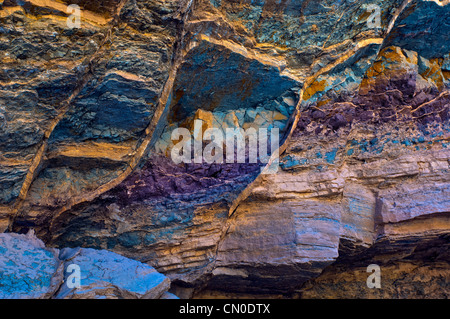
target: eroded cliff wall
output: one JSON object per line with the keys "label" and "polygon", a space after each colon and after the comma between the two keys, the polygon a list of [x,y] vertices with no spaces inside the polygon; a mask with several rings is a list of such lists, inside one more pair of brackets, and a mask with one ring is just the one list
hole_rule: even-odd
{"label": "eroded cliff wall", "polygon": [[[384,1],[234,0],[120,0],[76,1],[6,0],[0,2],[0,231],[27,233],[31,228],[46,244],[55,247],[84,247],[109,250],[153,266],[172,280],[172,289],[179,297],[257,296],[319,298],[447,298],[450,294],[450,195],[450,6],[447,1],[393,0]],[[171,158],[171,132],[179,126],[192,130],[196,119],[206,128],[277,128],[281,131],[280,164],[276,174],[261,174],[261,164],[175,164]],[[366,267],[375,263],[382,268],[382,289],[368,289]],[[80,28],[69,27],[67,5],[78,4],[82,12]]]}

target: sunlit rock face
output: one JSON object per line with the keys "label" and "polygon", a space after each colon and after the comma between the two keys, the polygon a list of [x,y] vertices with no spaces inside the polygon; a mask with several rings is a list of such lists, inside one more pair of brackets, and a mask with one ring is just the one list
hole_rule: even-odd
{"label": "sunlit rock face", "polygon": [[[111,251],[153,267],[170,278],[172,293],[187,298],[258,296],[316,298],[448,298],[450,210],[450,6],[447,1],[321,1],[293,0],[227,1],[223,0],[21,1],[0,1],[0,231],[26,233],[32,229],[49,248],[79,247]],[[171,152],[178,140],[171,137],[175,128],[185,128],[196,138],[200,121],[200,134],[213,127],[223,134],[229,129],[280,131],[279,170],[270,174],[260,174],[267,163],[174,163]],[[366,284],[368,265],[377,264],[381,269],[381,289],[370,289]],[[78,4],[81,10],[81,26],[72,29],[67,22],[69,4]],[[126,290],[106,287],[101,296],[131,297]],[[95,298],[100,296],[65,291],[63,298]],[[37,293],[46,298],[55,293],[50,283]],[[150,297],[160,297],[169,286],[167,281]],[[76,258],[86,261],[93,258],[87,250]]]}
{"label": "sunlit rock face", "polygon": [[154,299],[172,297],[167,291],[170,286],[170,280],[150,266],[124,257],[112,252],[85,248],[65,248],[61,250],[53,248],[46,248],[43,242],[34,236],[32,231],[27,234],[0,234],[0,263],[1,267],[0,292],[0,299],[120,299]]}

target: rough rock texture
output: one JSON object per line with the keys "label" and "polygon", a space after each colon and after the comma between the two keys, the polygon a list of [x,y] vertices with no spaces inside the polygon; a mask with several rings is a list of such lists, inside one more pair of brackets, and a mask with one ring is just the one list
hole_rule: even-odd
{"label": "rough rock texture", "polygon": [[[397,0],[377,1],[241,0],[120,0],[72,1],[82,8],[82,26],[71,30],[66,23],[68,1],[6,0],[0,2],[0,230],[24,233],[31,229],[50,247],[82,247],[109,250],[150,265],[172,279],[171,291],[181,297],[234,297],[256,296],[318,298],[446,298],[450,297],[450,6],[447,1]],[[202,128],[280,129],[281,138],[279,171],[275,174],[261,174],[262,164],[175,164],[170,157],[172,129],[182,126],[194,132],[194,120],[202,120]],[[366,267],[372,263],[381,266],[382,289],[368,289]],[[108,285],[101,294],[129,296]],[[89,262],[98,258],[85,251],[75,256]],[[121,278],[109,278],[110,285],[122,284]],[[95,290],[84,296],[97,297]],[[137,290],[138,298],[147,295]]]}
{"label": "rough rock texture", "polygon": [[62,265],[58,257],[58,249],[46,248],[44,243],[32,235],[6,234],[0,234],[0,250],[1,254],[0,259],[0,299],[24,299],[29,298],[40,299],[49,298],[55,295],[61,284],[63,279],[63,270]]}
{"label": "rough rock texture", "polygon": [[[166,291],[170,288],[170,280],[150,266],[124,257],[112,252],[81,248],[67,248],[60,250],[53,248],[46,248],[43,242],[36,238],[32,232],[26,235],[14,234],[0,234],[0,276],[0,299],[46,299],[50,298],[63,299],[115,299],[119,298],[138,299],[177,298]],[[75,264],[80,271],[80,287],[69,287],[74,270],[69,267]]]}
{"label": "rough rock texture", "polygon": [[[75,264],[79,266],[82,272],[81,281],[81,287],[69,289],[68,285],[62,285],[56,297],[57,299],[96,299],[103,298],[108,299],[115,298],[138,299],[157,299],[167,292],[170,287],[170,280],[166,277],[158,272],[153,268],[137,261],[131,260],[111,252],[80,248],[76,249],[67,248],[60,251],[60,257],[64,262],[64,268],[67,269],[71,264]],[[65,283],[70,275],[66,272]]]}

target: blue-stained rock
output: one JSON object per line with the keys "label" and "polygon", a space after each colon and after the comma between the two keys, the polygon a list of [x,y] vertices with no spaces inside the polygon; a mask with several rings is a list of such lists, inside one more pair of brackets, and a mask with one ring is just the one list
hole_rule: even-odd
{"label": "blue-stained rock", "polygon": [[[161,297],[165,299],[173,299],[177,297],[167,292],[170,287],[170,280],[165,276],[157,272],[153,267],[108,251],[80,248],[67,248],[60,250],[46,247],[42,241],[35,237],[32,231],[26,235],[7,233],[0,234],[0,299],[47,299],[51,298],[62,299],[109,299],[126,298],[137,299],[141,298],[150,299],[156,299]],[[78,274],[72,268],[74,264],[79,271],[79,286],[71,284],[78,282],[75,279]]]}
{"label": "blue-stained rock", "polygon": [[[399,268],[394,271],[383,270],[383,289],[368,297],[443,296],[417,287],[417,275],[401,284],[402,270],[412,269],[396,262],[420,264],[448,260],[449,175],[450,89],[449,1],[389,0],[232,0],[103,0],[77,1],[83,12],[82,27],[72,29],[64,22],[66,1],[0,0],[0,229],[25,233],[31,228],[52,247],[84,247],[62,250],[60,255],[40,244],[6,244],[0,250],[2,296],[26,298],[173,298],[167,292],[168,280],[145,263],[171,275],[177,291],[201,292],[203,286],[212,292],[298,295],[317,290],[321,297],[340,296],[332,262],[355,278],[351,258],[364,267],[374,262]],[[171,132],[180,126],[192,131],[194,120],[202,120],[204,128],[280,129],[280,167],[277,174],[262,177],[260,164],[175,164],[170,157]],[[311,287],[310,280],[328,273],[331,278],[329,288]],[[70,288],[71,265],[79,266],[81,288]],[[369,296],[347,285],[342,289],[352,297]],[[439,282],[450,270],[446,268],[432,276]],[[349,283],[365,285],[365,278]],[[35,241],[29,235],[24,243]],[[100,249],[112,250],[121,256]]]}
{"label": "blue-stained rock", "polygon": [[160,299],[181,299],[179,298],[175,295],[171,293],[167,292],[163,294]]}
{"label": "blue-stained rock", "polygon": [[[161,297],[170,287],[170,280],[165,276],[157,272],[153,267],[134,260],[129,259],[115,253],[103,250],[85,249],[72,249],[69,248],[61,250],[60,257],[64,261],[65,277],[64,282],[56,298],[61,299],[92,299],[133,298],[156,299]],[[73,271],[67,272],[69,265],[75,265],[79,267],[81,275],[80,282],[81,288],[70,288],[68,284]]]}
{"label": "blue-stained rock", "polygon": [[121,141],[138,136],[147,126],[153,115],[152,107],[156,103],[157,95],[151,85],[126,79],[115,73],[110,73],[105,77],[101,83],[92,83],[98,85],[93,91],[91,87],[85,90],[86,95],[79,99],[75,103],[75,107],[68,112],[67,115],[58,125],[50,138],[50,143],[59,142],[66,140],[74,140],[79,141],[100,138],[115,141]]}
{"label": "blue-stained rock", "polygon": [[58,251],[54,249],[45,248],[44,244],[30,233],[28,235],[10,234],[4,233],[0,235],[0,299],[39,299],[50,298],[58,289],[62,279],[62,266],[58,258]]}

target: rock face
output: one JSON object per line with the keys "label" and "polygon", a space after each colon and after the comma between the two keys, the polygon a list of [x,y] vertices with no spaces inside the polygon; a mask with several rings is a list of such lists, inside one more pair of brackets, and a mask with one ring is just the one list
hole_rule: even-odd
{"label": "rock face", "polygon": [[[174,297],[166,291],[170,288],[170,280],[150,266],[121,256],[112,252],[81,248],[74,249],[66,248],[61,250],[45,247],[43,242],[37,239],[31,231],[28,235],[10,234],[0,234],[0,272],[1,276],[0,287],[0,299],[46,299],[50,298],[63,299],[114,299],[118,298],[139,299],[152,299]],[[72,276],[77,275],[76,271],[79,271],[78,285]]]}
{"label": "rock face", "polygon": [[31,298],[38,299],[49,298],[56,293],[63,279],[63,273],[62,265],[58,258],[58,251],[55,249],[47,249],[42,241],[32,236],[13,234],[0,234],[0,272],[1,276],[0,287],[0,298],[3,299],[9,298],[14,299],[20,299]]}
{"label": "rock face", "polygon": [[[447,1],[396,0],[380,1],[333,1],[285,0],[281,1],[169,0],[24,1],[4,0],[0,2],[0,231],[23,233],[33,230],[46,245],[19,246],[20,253],[37,250],[33,258],[4,265],[11,274],[40,259],[45,265],[33,288],[17,286],[9,274],[2,297],[129,298],[171,298],[168,279],[153,270],[152,266],[172,280],[171,292],[187,298],[258,296],[313,298],[444,298],[450,297],[450,6]],[[178,140],[171,140],[174,128],[187,128],[196,140],[210,128],[224,135],[228,129],[280,131],[278,171],[263,175],[270,163],[174,163],[170,154]],[[85,265],[89,275],[87,286],[78,291],[56,288],[62,268],[75,261]],[[381,268],[381,289],[367,287],[367,267],[373,263]],[[81,14],[80,26],[70,27],[67,5],[78,4]],[[102,277],[96,265],[98,260],[110,270],[123,270],[127,275]],[[11,235],[8,252],[21,235]],[[135,272],[147,285],[132,281]],[[109,250],[122,255],[102,254],[98,250]],[[134,260],[118,265],[126,257]]]}
{"label": "rock face", "polygon": [[[157,299],[167,292],[170,287],[170,280],[166,277],[158,272],[153,268],[137,261],[131,260],[111,252],[99,251],[92,249],[75,249],[66,248],[59,253],[64,262],[64,268],[67,269],[74,264],[79,266],[82,273],[80,280],[81,287],[77,288],[69,288],[68,285],[62,285],[56,297],[59,299],[94,299],[105,298],[109,299],[114,298],[141,299]],[[66,272],[65,283],[69,280],[69,276]]]}

